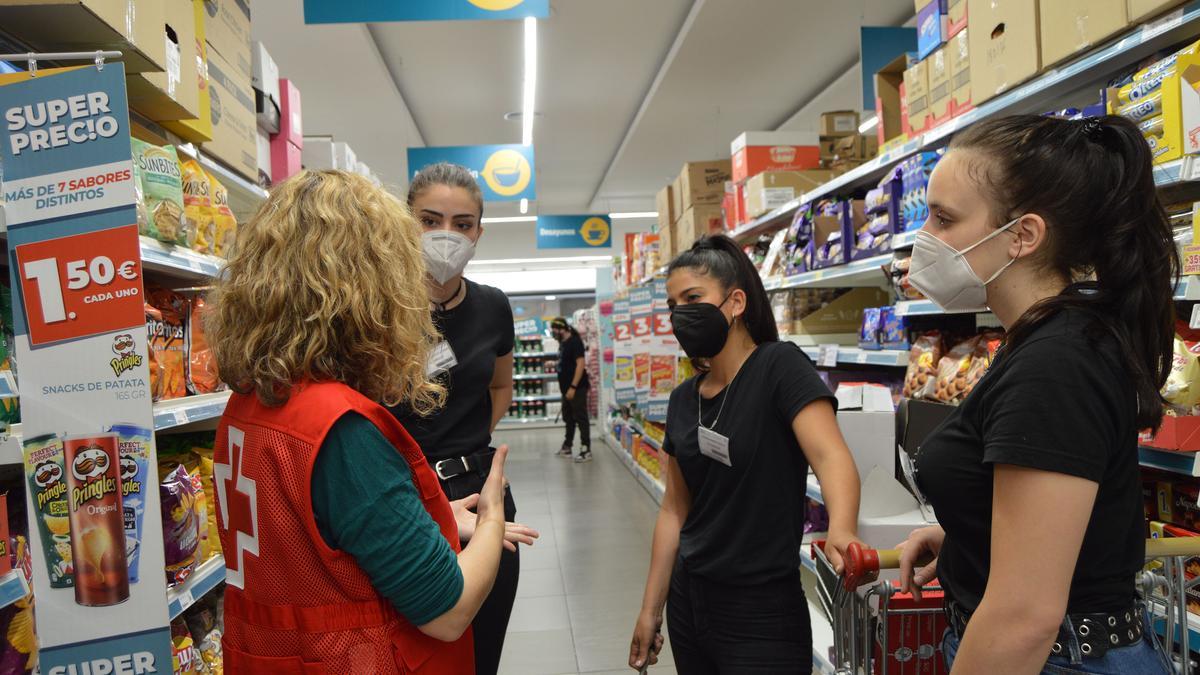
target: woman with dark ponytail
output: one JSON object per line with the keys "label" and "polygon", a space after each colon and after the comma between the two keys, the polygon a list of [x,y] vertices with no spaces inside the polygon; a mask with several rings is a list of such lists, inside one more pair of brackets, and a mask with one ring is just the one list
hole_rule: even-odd
{"label": "woman with dark ponytail", "polygon": [[799,576],[809,464],[816,471],[830,516],[827,553],[838,570],[847,544],[856,539],[860,487],[857,469],[835,419],[836,401],[805,354],[791,342],[780,342],[763,283],[747,255],[727,236],[714,236],[701,239],[669,265],[667,286],[673,331],[687,355],[708,361],[705,372],[679,386],[670,397],[666,427],[666,490],[654,534],[650,572],[631,645],[629,665],[638,670],[656,662],[662,643],[660,632],[666,604],[674,661],[680,673],[808,673],[812,667],[812,638],[807,604]]}
{"label": "woman with dark ponytail", "polygon": [[1173,289],[1179,277],[1178,253],[1153,180],[1151,151],[1135,124],[1119,116],[1078,121],[1021,115],[980,123],[956,137],[927,187],[930,217],[917,236],[910,274],[913,285],[948,310],[992,309],[1009,334],[986,375],[959,408],[919,447],[916,482],[937,513],[940,526],[915,531],[902,548],[902,585],[916,592],[936,575],[947,592],[951,628],[943,643],[943,655],[956,673],[1174,673],[1155,638],[1136,593],[1135,576],[1143,565],[1145,528],[1137,446],[1138,430],[1158,427],[1162,418],[1161,388],[1170,369],[1174,323]]}

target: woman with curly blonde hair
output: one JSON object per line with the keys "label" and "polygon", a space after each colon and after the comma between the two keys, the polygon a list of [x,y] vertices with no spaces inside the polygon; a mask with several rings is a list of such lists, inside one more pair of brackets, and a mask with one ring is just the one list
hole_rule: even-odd
{"label": "woman with curly blonde hair", "polygon": [[[505,536],[503,464],[508,450],[501,447],[478,499],[477,516],[448,503],[420,448],[384,404],[431,412],[441,404],[445,391],[426,377],[426,360],[435,339],[418,228],[404,204],[358,175],[331,171],[305,172],[276,187],[255,217],[239,231],[237,248],[215,290],[206,323],[222,377],[235,391],[218,427],[215,476],[219,528],[226,562],[224,655],[227,672],[473,673],[470,624],[494,583]],[[460,530],[469,543],[460,551]]]}

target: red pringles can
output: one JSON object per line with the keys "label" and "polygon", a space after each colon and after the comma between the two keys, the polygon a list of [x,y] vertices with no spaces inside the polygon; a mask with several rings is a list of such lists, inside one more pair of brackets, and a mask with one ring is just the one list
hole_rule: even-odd
{"label": "red pringles can", "polygon": [[68,436],[64,441],[72,551],[75,570],[75,596],[77,604],[85,606],[108,606],[124,602],[130,595],[123,514],[121,473],[117,434],[111,433]]}

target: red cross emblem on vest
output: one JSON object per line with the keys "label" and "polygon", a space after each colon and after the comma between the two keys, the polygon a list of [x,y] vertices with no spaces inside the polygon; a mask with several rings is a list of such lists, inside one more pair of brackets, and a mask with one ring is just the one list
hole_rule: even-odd
{"label": "red cross emblem on vest", "polygon": [[244,589],[245,571],[245,554],[249,553],[257,557],[259,553],[259,542],[257,528],[257,498],[255,481],[245,475],[242,468],[244,456],[245,432],[230,425],[228,432],[229,464],[214,464],[214,487],[217,493],[222,525],[232,536],[232,550],[225,551],[226,582],[238,588]]}

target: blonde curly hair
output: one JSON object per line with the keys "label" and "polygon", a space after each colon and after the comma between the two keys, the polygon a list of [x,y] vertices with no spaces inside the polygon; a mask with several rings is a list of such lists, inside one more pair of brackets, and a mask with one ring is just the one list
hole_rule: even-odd
{"label": "blonde curly hair", "polygon": [[256,215],[238,231],[236,249],[211,295],[205,322],[222,380],[241,393],[254,393],[265,405],[277,406],[287,402],[292,386],[305,379],[342,382],[373,400],[389,405],[404,404],[421,415],[434,411],[444,402],[445,390],[426,377],[426,357],[438,337],[432,319],[418,227],[405,204],[361,176],[341,171],[305,171],[274,188]]}

